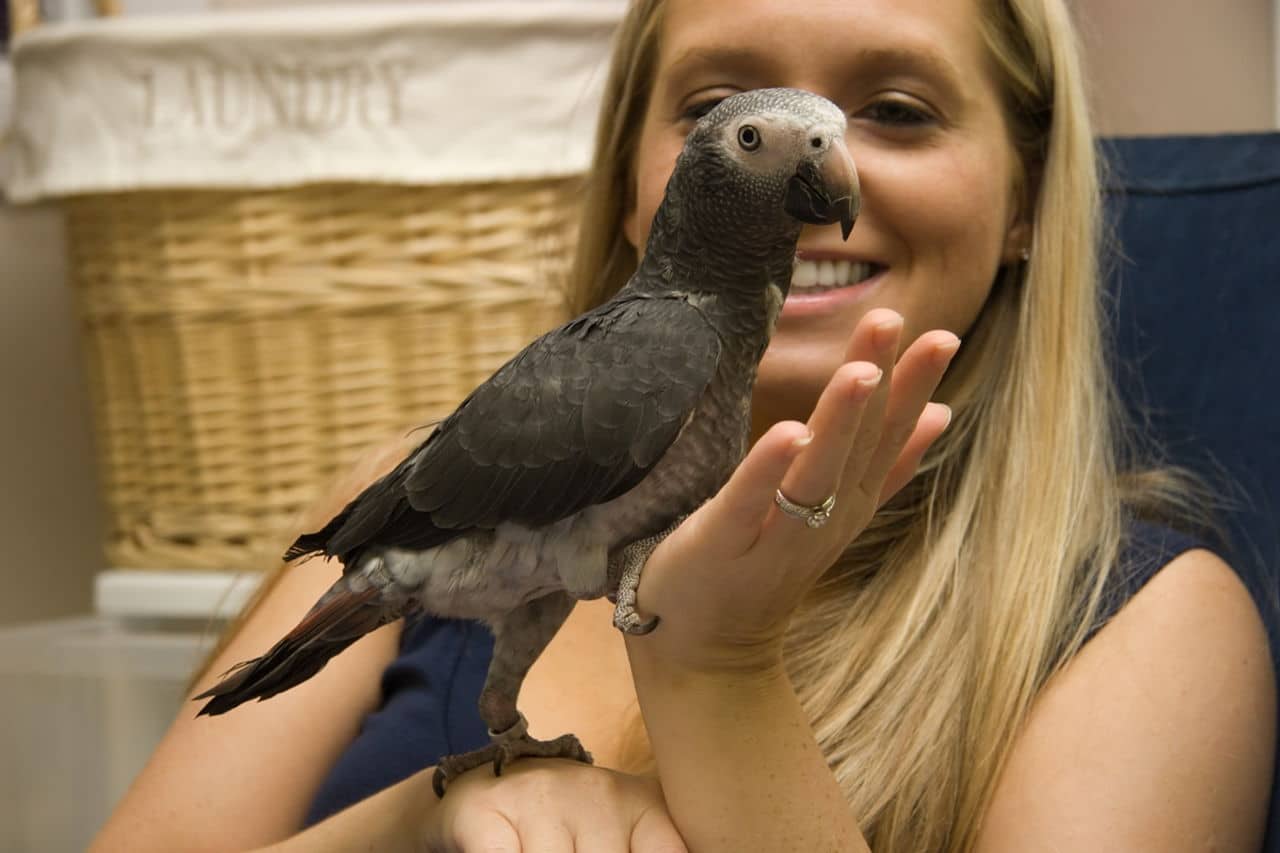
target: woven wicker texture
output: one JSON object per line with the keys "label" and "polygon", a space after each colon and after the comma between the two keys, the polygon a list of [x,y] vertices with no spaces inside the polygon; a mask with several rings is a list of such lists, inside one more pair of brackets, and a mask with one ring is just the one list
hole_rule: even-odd
{"label": "woven wicker texture", "polygon": [[74,284],[82,317],[109,529],[106,558],[115,567],[262,569],[278,558],[305,506],[362,451],[403,429],[442,417],[507,358],[563,317],[561,283],[571,242],[572,179],[431,187],[335,184],[271,191],[142,192],[74,197],[66,202]]}

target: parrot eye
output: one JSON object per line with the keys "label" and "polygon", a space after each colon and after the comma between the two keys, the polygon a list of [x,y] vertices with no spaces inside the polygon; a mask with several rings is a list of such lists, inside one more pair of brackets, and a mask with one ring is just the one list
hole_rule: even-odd
{"label": "parrot eye", "polygon": [[748,124],[741,126],[738,130],[738,142],[741,148],[746,151],[755,151],[760,147],[761,141],[761,136],[757,128]]}

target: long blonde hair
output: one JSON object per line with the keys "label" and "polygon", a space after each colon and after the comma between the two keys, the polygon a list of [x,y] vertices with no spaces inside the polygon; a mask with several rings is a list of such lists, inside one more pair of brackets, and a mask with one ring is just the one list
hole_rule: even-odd
{"label": "long blonde hair", "polygon": [[[1125,506],[1178,494],[1173,477],[1120,474],[1117,449],[1122,441],[1104,352],[1097,261],[1099,214],[1098,172],[1074,30],[1062,0],[981,0],[980,29],[1001,91],[1010,139],[1021,166],[1011,190],[1024,200],[1035,228],[1031,262],[1005,266],[938,396],[954,408],[952,427],[929,455],[919,476],[889,504],[820,582],[793,621],[786,646],[788,668],[821,746],[873,849],[880,851],[970,850],[1016,733],[1039,690],[1082,644],[1095,620],[1121,542]],[[635,268],[635,253],[622,234],[621,221],[632,194],[634,150],[652,86],[662,25],[663,0],[636,0],[619,30],[597,136],[596,158],[583,199],[584,213],[570,289],[571,306],[578,312],[610,296]]]}

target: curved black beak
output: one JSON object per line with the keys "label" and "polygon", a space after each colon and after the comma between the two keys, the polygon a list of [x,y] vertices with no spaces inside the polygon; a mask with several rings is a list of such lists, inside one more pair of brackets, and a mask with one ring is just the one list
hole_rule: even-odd
{"label": "curved black beak", "polygon": [[843,139],[835,138],[818,161],[804,161],[788,181],[784,203],[787,212],[803,222],[822,225],[840,222],[844,240],[848,239],[859,210],[860,195],[856,169]]}

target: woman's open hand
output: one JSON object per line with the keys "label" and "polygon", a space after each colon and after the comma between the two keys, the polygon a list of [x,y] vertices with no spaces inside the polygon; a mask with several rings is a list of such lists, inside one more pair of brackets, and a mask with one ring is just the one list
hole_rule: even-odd
{"label": "woman's open hand", "polygon": [[599,853],[684,853],[687,849],[672,823],[657,780],[564,760],[528,759],[510,764],[498,778],[487,765],[470,771],[450,783],[446,795],[437,805],[437,817],[428,833],[426,850],[497,853],[593,851]]}
{"label": "woman's open hand", "polygon": [[[955,335],[941,330],[924,333],[898,357],[904,320],[894,311],[879,309],[870,311],[855,328],[845,360],[823,392],[807,425],[792,421],[775,424],[757,442],[723,489],[681,524],[654,552],[644,569],[636,603],[640,613],[660,615],[662,623],[651,635],[631,638],[632,645],[693,671],[737,671],[775,667],[779,659],[781,638],[789,617],[808,590],[870,521],[877,508],[910,480],[926,450],[946,428],[951,412],[943,405],[928,402],[960,344]],[[834,494],[835,500],[828,523],[816,529],[782,512],[773,502],[776,488],[797,504],[815,507]]]}

